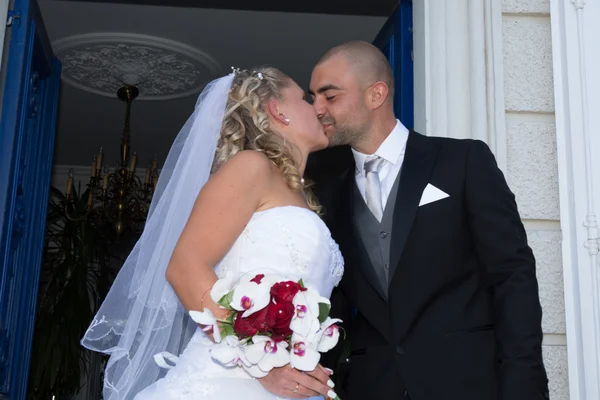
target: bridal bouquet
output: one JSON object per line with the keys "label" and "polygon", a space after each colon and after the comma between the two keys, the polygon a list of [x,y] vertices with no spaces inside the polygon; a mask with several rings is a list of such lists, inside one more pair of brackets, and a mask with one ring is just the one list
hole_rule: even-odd
{"label": "bridal bouquet", "polygon": [[274,276],[260,274],[236,279],[230,275],[217,281],[210,292],[211,298],[224,309],[231,310],[226,320],[217,320],[209,308],[202,312],[190,311],[190,317],[206,331],[212,331],[216,344],[211,351],[211,357],[222,365],[229,367],[238,366],[243,368],[252,376],[258,378],[266,376],[271,369],[289,364],[294,368],[303,371],[311,371],[315,369],[320,359],[320,353],[327,352],[337,344],[340,333],[337,324],[342,320],[329,318],[330,301],[320,296],[316,290],[306,287],[302,281],[294,281]]}

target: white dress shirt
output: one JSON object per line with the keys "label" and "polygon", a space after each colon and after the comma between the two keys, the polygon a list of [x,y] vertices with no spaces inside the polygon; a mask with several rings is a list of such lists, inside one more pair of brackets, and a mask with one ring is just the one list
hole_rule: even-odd
{"label": "white dress shirt", "polygon": [[[385,209],[390,192],[399,173],[404,159],[405,151],[409,133],[408,129],[398,119],[396,125],[392,131],[379,147],[374,154],[385,160],[379,171],[379,177],[381,185],[381,196],[383,209]],[[366,202],[366,175],[364,171],[364,165],[366,160],[369,155],[361,153],[352,149],[355,161],[356,170],[355,173],[356,183],[363,198]]]}

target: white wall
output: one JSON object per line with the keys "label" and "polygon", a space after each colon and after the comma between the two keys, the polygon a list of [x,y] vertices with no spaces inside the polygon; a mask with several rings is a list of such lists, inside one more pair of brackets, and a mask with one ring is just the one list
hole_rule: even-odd
{"label": "white wall", "polygon": [[537,273],[543,310],[544,356],[550,382],[551,400],[567,400],[569,396],[563,275],[556,133],[554,110],[550,8],[547,0],[430,0],[414,1],[415,125],[427,135],[482,139],[490,145],[516,197],[529,240],[537,261]]}
{"label": "white wall", "polygon": [[516,196],[522,218],[528,233],[529,242],[536,256],[540,289],[540,297],[544,313],[543,320],[544,342],[543,352],[550,383],[550,397],[554,400],[564,400],[569,398],[565,316],[562,263],[556,132],[554,109],[552,58],[552,45],[549,0],[502,0],[504,71],[504,87],[507,143],[507,176],[509,184]]}

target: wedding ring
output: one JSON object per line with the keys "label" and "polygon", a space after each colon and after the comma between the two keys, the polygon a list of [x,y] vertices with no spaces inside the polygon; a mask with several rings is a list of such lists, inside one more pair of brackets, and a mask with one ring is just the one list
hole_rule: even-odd
{"label": "wedding ring", "polygon": [[298,383],[297,382],[295,389],[291,392],[296,393],[297,393],[299,389],[300,384]]}

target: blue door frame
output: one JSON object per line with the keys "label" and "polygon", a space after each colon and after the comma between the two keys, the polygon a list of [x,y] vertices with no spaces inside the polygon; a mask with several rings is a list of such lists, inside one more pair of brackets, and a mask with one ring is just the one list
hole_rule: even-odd
{"label": "blue door frame", "polygon": [[51,176],[61,65],[53,55],[36,0],[15,0],[13,8],[9,13],[12,23],[9,28],[10,40],[7,47],[6,81],[0,118],[0,399],[22,400],[26,398],[28,374],[43,246],[49,187]]}
{"label": "blue door frame", "polygon": [[407,128],[414,128],[414,94],[413,71],[413,58],[412,54],[413,40],[412,30],[413,24],[412,20],[413,14],[412,0],[401,0],[392,14],[388,19],[379,33],[373,42],[387,57],[391,65],[395,79],[395,93],[394,97],[395,111],[397,117]]}

